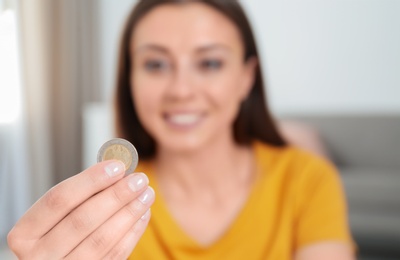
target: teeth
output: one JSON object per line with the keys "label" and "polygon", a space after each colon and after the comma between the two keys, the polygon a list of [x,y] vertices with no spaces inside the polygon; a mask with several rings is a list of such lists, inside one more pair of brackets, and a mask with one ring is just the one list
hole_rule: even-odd
{"label": "teeth", "polygon": [[188,125],[196,123],[200,118],[201,117],[197,114],[182,114],[178,115],[174,115],[169,117],[169,120],[172,122],[176,124],[184,125]]}

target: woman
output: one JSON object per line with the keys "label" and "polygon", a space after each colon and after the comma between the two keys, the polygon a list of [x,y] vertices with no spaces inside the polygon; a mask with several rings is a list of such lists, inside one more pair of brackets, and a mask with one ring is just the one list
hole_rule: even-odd
{"label": "woman", "polygon": [[[135,144],[141,158],[138,171],[145,172],[123,177],[124,168],[116,161],[100,163],[54,187],[27,212],[9,234],[9,245],[20,258],[44,258],[95,259],[99,258],[168,259],[353,259],[352,244],[347,225],[344,200],[337,174],[330,164],[314,156],[286,144],[278,132],[271,117],[265,109],[261,71],[252,32],[239,4],[235,1],[204,0],[200,1],[168,0],[146,0],[140,2],[129,16],[122,40],[116,101],[118,134]],[[151,222],[149,207],[153,204]],[[159,196],[154,203],[154,193]],[[149,180],[154,189],[148,187]]]}

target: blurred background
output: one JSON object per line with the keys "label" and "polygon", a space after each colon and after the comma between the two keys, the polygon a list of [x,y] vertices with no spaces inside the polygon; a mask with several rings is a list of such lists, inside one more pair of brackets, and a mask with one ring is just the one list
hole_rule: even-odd
{"label": "blurred background", "polygon": [[[257,37],[267,84],[267,100],[278,121],[300,122],[299,134],[311,135],[320,142],[329,157],[338,167],[347,193],[351,229],[358,246],[360,259],[400,259],[400,15],[400,0],[309,0],[303,1],[285,0],[241,0],[253,24]],[[113,136],[112,102],[116,65],[116,56],[120,31],[126,15],[136,0],[0,0],[0,259],[13,259],[6,247],[6,235],[19,217],[42,195],[53,185],[77,173],[95,162],[97,150],[104,141]]]}

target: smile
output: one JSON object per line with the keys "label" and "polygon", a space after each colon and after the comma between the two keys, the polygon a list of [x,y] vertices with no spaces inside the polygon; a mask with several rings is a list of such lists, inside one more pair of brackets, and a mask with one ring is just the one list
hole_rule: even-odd
{"label": "smile", "polygon": [[197,113],[181,113],[177,114],[168,114],[164,117],[168,123],[178,127],[189,127],[197,125],[203,119],[204,115]]}

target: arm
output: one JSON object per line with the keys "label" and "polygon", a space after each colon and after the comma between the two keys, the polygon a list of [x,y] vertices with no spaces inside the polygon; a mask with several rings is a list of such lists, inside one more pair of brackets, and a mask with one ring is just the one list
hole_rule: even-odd
{"label": "arm", "polygon": [[351,249],[349,245],[345,244],[346,243],[329,241],[327,242],[322,242],[309,245],[299,249],[294,256],[294,260],[355,260],[354,254]]}

